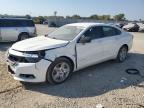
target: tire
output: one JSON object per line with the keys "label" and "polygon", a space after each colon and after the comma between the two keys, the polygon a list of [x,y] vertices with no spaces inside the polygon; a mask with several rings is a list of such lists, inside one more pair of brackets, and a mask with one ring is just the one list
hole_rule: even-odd
{"label": "tire", "polygon": [[53,21],[50,25],[50,27],[56,27],[56,25]]}
{"label": "tire", "polygon": [[128,50],[127,46],[122,46],[119,51],[117,56],[116,61],[122,63],[120,62],[124,62],[126,59],[128,54]]}
{"label": "tire", "polygon": [[[60,84],[64,82],[64,81],[68,79],[71,74],[73,70],[72,64],[68,59],[64,58],[59,58],[55,60],[49,67],[47,71],[46,77],[46,81],[52,84]],[[66,71],[68,72],[63,72]],[[67,71],[66,69],[67,67]],[[65,68],[62,68],[63,67]]]}
{"label": "tire", "polygon": [[29,35],[25,33],[23,35],[22,33],[19,37],[18,41],[21,41],[29,38]]}

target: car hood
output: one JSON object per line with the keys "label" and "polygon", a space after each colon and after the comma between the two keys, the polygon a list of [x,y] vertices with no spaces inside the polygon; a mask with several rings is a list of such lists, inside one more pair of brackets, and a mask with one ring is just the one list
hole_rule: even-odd
{"label": "car hood", "polygon": [[37,37],[29,39],[24,40],[16,43],[12,45],[11,49],[17,50],[20,51],[35,51],[49,49],[61,47],[67,45],[69,41],[59,40],[53,39],[46,37],[42,36],[38,36],[40,37]]}

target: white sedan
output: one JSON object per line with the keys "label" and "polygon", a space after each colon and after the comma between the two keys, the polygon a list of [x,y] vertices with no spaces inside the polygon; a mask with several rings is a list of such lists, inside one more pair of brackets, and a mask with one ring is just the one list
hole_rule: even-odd
{"label": "white sedan", "polygon": [[27,82],[43,82],[47,81],[54,84],[58,84],[64,82],[71,74],[73,72],[86,67],[112,59],[116,59],[118,62],[122,62],[126,59],[128,52],[132,46],[133,36],[130,34],[115,26],[99,23],[76,23],[72,24],[69,24],[61,27],[57,29],[57,30],[46,36],[41,36],[29,39],[15,43],[8,51],[7,58],[8,70],[13,76],[15,80]]}

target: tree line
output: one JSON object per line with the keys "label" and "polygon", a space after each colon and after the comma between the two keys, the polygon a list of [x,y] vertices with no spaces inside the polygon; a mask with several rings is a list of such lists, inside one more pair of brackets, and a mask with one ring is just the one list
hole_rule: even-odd
{"label": "tree line", "polygon": [[[118,14],[114,16],[108,15],[99,15],[95,14],[88,17],[80,17],[82,16],[75,14],[77,15],[67,16],[66,17],[60,16],[44,16],[32,17],[32,19],[33,19],[35,23],[40,23],[38,24],[44,23],[42,22],[48,19],[56,19],[54,18],[59,19],[85,19],[100,20],[111,20],[122,21],[126,20],[125,15],[126,14],[120,13],[122,14]],[[28,19],[30,16],[31,15],[27,15]]]}
{"label": "tree line", "polygon": [[100,20],[107,20],[122,21],[126,21],[125,14],[121,13],[113,16],[109,15],[99,15],[95,14],[88,17],[82,17],[79,15],[75,14],[75,15],[63,17],[64,16],[56,16],[56,12],[55,15],[51,16],[39,16],[33,17],[29,15],[21,16],[16,16],[10,15],[4,14],[6,15],[0,15],[0,17],[24,17],[29,19],[33,19],[33,21],[37,24],[41,24],[48,19],[85,19]]}

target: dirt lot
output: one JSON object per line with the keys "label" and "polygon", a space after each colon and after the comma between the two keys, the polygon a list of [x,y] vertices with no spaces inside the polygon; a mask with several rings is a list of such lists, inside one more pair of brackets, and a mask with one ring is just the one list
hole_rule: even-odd
{"label": "dirt lot", "polygon": [[[64,83],[59,85],[51,85],[46,83],[34,84],[26,84],[22,85],[19,81],[15,81],[7,71],[5,63],[4,55],[6,51],[11,45],[11,43],[0,43],[0,108],[58,108],[56,107],[65,108],[96,108],[96,104],[100,104],[104,106],[104,108],[144,108],[144,77],[137,75],[129,75],[124,71],[129,68],[134,68],[139,69],[142,75],[144,76],[144,33],[134,33],[134,44],[132,50],[130,51],[128,59],[123,63],[117,63],[114,61],[110,61],[99,64],[82,70],[74,73],[73,76]],[[46,26],[41,25],[37,25],[37,29],[38,34],[47,34],[47,32],[51,32],[55,28],[49,28]]]}

